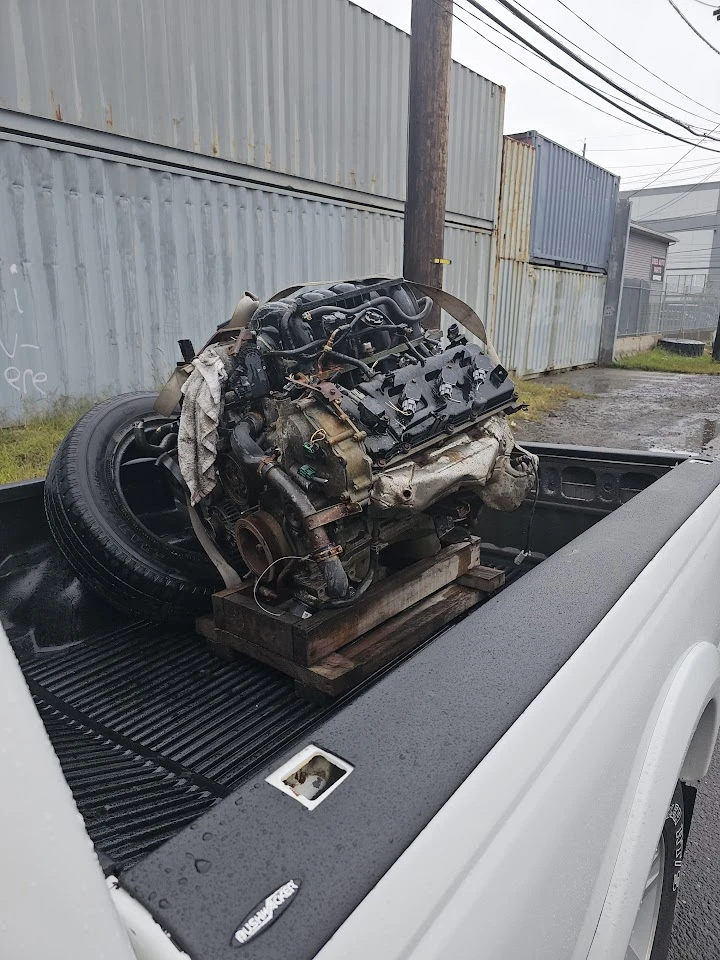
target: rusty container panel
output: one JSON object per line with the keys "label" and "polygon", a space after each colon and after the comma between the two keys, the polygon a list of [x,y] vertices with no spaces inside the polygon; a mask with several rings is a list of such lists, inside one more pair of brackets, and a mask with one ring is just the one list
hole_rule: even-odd
{"label": "rusty container panel", "polygon": [[497,234],[497,256],[503,260],[529,261],[529,256],[533,187],[535,167],[535,149],[532,145],[519,142],[508,137],[504,138]]}
{"label": "rusty container panel", "polygon": [[[9,0],[0,31],[0,107],[65,124],[57,136],[72,142],[74,125],[293,176],[396,201],[405,199],[409,35],[347,0],[134,0],[130,3],[95,0],[33,0]],[[493,224],[497,204],[505,90],[455,62],[452,66],[448,210]]]}

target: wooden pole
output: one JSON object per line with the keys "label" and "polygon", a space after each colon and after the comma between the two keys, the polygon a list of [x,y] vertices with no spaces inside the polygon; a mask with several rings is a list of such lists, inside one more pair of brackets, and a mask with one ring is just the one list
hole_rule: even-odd
{"label": "wooden pole", "polygon": [[[407,279],[442,288],[443,277],[444,231],[447,179],[452,20],[453,0],[412,0],[408,128],[407,196],[405,208],[403,273]],[[436,308],[431,326],[439,326],[440,310]]]}

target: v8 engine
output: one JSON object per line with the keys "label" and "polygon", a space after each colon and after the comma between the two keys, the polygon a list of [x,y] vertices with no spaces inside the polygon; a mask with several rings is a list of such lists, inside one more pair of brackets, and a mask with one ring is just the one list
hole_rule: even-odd
{"label": "v8 engine", "polygon": [[521,503],[533,483],[535,459],[516,446],[504,415],[518,400],[507,371],[454,322],[445,333],[426,327],[435,305],[406,280],[373,279],[303,287],[261,305],[246,296],[238,316],[219,331],[186,371],[178,433],[177,462],[192,503],[214,548],[240,576],[253,577],[255,595],[270,605],[304,613],[323,607],[350,605],[382,572],[435,553],[462,528],[474,523],[483,502],[494,509],[513,509]]}

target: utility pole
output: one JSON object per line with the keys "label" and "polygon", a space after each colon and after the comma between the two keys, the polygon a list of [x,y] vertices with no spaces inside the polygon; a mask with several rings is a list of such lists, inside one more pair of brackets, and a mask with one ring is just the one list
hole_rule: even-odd
{"label": "utility pole", "polygon": [[717,362],[720,361],[720,315],[718,321],[715,337],[713,344],[712,353],[712,359]]}
{"label": "utility pole", "polygon": [[[449,106],[453,0],[412,0],[408,125],[407,191],[405,208],[403,273],[407,279],[441,288],[443,275],[444,237],[448,155]],[[439,326],[440,310],[435,308],[433,326]]]}
{"label": "utility pole", "polygon": [[584,139],[583,146],[583,150],[582,155],[584,159],[586,156],[587,141],[585,140]]}

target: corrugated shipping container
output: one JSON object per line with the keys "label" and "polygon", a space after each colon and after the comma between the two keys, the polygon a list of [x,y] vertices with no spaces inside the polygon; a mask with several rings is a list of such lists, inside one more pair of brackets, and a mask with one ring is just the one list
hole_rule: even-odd
{"label": "corrugated shipping container", "polygon": [[492,337],[495,347],[504,366],[520,374],[524,373],[527,350],[527,342],[531,318],[530,309],[530,299],[531,289],[528,279],[528,263],[514,260],[500,260],[497,265],[494,319],[492,326]]}
{"label": "corrugated shipping container", "polygon": [[[185,335],[200,345],[220,320],[228,317],[237,298],[248,288],[262,298],[298,280],[316,280],[401,271],[403,219],[399,214],[238,184],[218,177],[190,176],[176,171],[0,139],[0,418],[14,418],[64,396],[98,396],[155,386],[166,378],[178,358],[177,339]],[[445,246],[454,264],[446,269],[446,287],[484,313],[491,270],[492,241],[490,233],[448,226]]]}
{"label": "corrugated shipping container", "polygon": [[618,196],[619,178],[593,163],[548,139],[535,131],[511,137],[536,149],[529,253],[531,261],[603,271],[607,269],[615,208]]}
{"label": "corrugated shipping container", "polygon": [[606,280],[606,276],[552,268],[530,266],[528,270],[531,287],[530,329],[523,373],[535,373],[597,362]]}
{"label": "corrugated shipping container", "polygon": [[533,188],[535,167],[535,149],[530,145],[505,137],[503,143],[503,153],[497,235],[497,254],[499,258],[521,261],[527,261],[529,257]]}
{"label": "corrugated shipping container", "polygon": [[521,376],[593,363],[597,361],[606,279],[603,275],[537,266],[517,261],[505,260],[498,263],[493,336],[494,343],[504,365]]}
{"label": "corrugated shipping container", "polygon": [[[32,3],[9,0],[0,31],[0,107],[240,163],[396,200],[405,198],[409,40],[405,33],[346,0],[135,0],[131,3],[109,3],[98,0],[36,0]],[[452,67],[448,210],[492,224],[495,217],[504,107],[504,90],[455,62]],[[73,139],[65,126],[62,137]]]}

